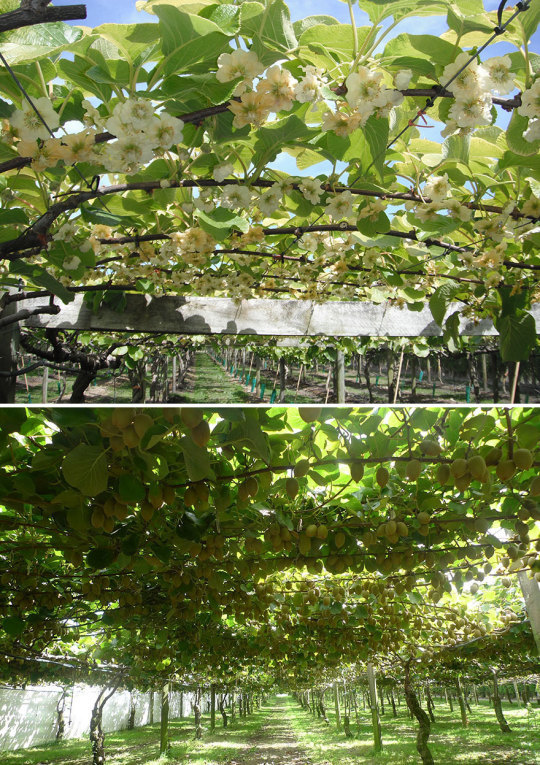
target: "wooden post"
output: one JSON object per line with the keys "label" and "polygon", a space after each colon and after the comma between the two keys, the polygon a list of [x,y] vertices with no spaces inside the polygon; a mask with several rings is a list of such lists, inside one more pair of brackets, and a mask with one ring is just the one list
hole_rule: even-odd
{"label": "wooden post", "polygon": [[482,368],[483,388],[483,392],[488,392],[488,383],[487,360],[487,354],[482,352],[481,357]]}
{"label": "wooden post", "polygon": [[[0,372],[7,373],[0,376],[0,403],[15,403],[16,381],[16,376],[7,376],[7,374],[12,375],[17,371],[17,353],[19,341],[19,322],[14,322],[0,327]],[[0,319],[8,319],[17,312],[17,302],[8,303],[4,308],[1,300],[0,303]],[[5,297],[10,293],[6,293]]]}
{"label": "wooden post", "polygon": [[375,672],[372,663],[368,662],[367,667],[367,673],[370,692],[370,701],[373,726],[374,748],[376,752],[382,751],[382,742],[381,729],[378,705],[376,679]]}
{"label": "wooden post", "polygon": [[528,617],[530,621],[534,639],[540,656],[540,589],[536,579],[530,579],[525,571],[519,571],[518,576],[520,585],[525,602]]}
{"label": "wooden post", "polygon": [[48,390],[49,370],[49,366],[44,366],[42,376],[42,403],[47,403],[48,399]]}
{"label": "wooden post", "polygon": [[211,716],[211,722],[210,727],[211,731],[215,731],[216,707],[216,697],[215,686],[213,683],[211,686],[211,706],[210,710]]}
{"label": "wooden post", "polygon": [[175,354],[172,359],[172,382],[171,391],[172,393],[176,393],[177,389],[177,357]]}
{"label": "wooden post", "polygon": [[168,727],[169,717],[169,684],[165,683],[162,690],[161,701],[161,722],[160,745],[160,755],[166,754],[169,747]]}
{"label": "wooden post", "polygon": [[150,692],[149,713],[149,724],[152,725],[154,724],[154,692],[152,689]]}
{"label": "wooden post", "polygon": [[279,385],[280,389],[279,394],[279,401],[280,403],[284,402],[285,398],[286,382],[286,366],[284,357],[279,358]]}
{"label": "wooden post", "polygon": [[337,403],[345,403],[346,399],[345,374],[345,363],[344,352],[341,350],[337,350],[336,357],[335,375],[336,383],[336,399]]}
{"label": "wooden post", "polygon": [[183,718],[184,716],[184,693],[182,690],[180,693],[180,718]]}
{"label": "wooden post", "polygon": [[336,716],[336,723],[338,728],[342,727],[341,726],[341,718],[339,698],[339,687],[337,681],[334,685],[335,712]]}

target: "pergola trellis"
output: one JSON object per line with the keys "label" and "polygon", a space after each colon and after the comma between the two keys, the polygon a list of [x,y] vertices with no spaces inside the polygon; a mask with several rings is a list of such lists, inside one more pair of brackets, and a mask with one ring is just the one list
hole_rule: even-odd
{"label": "pergola trellis", "polygon": [[[434,320],[429,308],[414,312],[385,303],[381,304],[339,301],[322,303],[297,300],[255,299],[237,301],[228,298],[190,297],[167,295],[156,296],[126,293],[126,308],[120,313],[104,303],[96,312],[84,302],[84,295],[79,292],[71,303],[65,305],[51,297],[48,305],[43,298],[27,297],[9,303],[0,316],[0,372],[4,373],[0,386],[6,401],[14,400],[17,363],[17,339],[21,326],[40,329],[183,335],[245,336],[254,335],[281,338],[336,337],[437,337],[444,333]],[[461,315],[459,321],[459,335],[491,337],[498,334],[490,318],[475,322]],[[540,335],[540,304],[530,310]],[[450,304],[447,315],[460,310],[460,305]],[[344,365],[342,353],[338,367]]]}

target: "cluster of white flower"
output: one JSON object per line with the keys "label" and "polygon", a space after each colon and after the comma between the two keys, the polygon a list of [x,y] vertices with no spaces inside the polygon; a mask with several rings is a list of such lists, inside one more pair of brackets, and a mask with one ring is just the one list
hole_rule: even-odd
{"label": "cluster of white flower", "polygon": [[525,140],[532,142],[540,139],[540,78],[538,78],[529,89],[524,92],[521,97],[521,105],[518,109],[518,113],[522,116],[529,118],[529,122],[528,127],[524,134]]}
{"label": "cluster of white flower", "polygon": [[413,210],[416,217],[423,221],[433,220],[440,211],[444,209],[448,210],[450,217],[456,218],[464,222],[470,220],[472,216],[472,210],[461,203],[461,201],[451,196],[451,188],[449,183],[447,174],[439,176],[434,176],[428,179],[424,185],[422,196],[426,199],[432,200],[427,204],[420,205],[415,202],[407,202],[404,207],[408,210]]}
{"label": "cluster of white flower", "polygon": [[[152,101],[140,99],[131,99],[117,104],[107,119],[87,100],[82,101],[85,111],[82,121],[86,124],[85,130],[58,138],[51,137],[49,132],[32,107],[26,101],[10,120],[10,131],[18,139],[17,150],[21,156],[31,156],[34,169],[41,171],[54,166],[60,160],[69,165],[79,162],[104,163],[109,172],[134,173],[152,159],[154,154],[169,150],[181,141],[184,122],[164,112],[155,115]],[[34,100],[36,107],[51,130],[59,128],[59,117],[48,98],[43,97]],[[99,155],[95,142],[97,128],[111,132],[117,140],[106,144]]]}
{"label": "cluster of white flower", "polygon": [[282,190],[280,184],[274,183],[272,187],[262,194],[257,200],[257,205],[262,214],[267,217],[271,216],[280,206],[282,202]]}
{"label": "cluster of white flower", "polygon": [[214,250],[216,244],[214,239],[201,228],[189,228],[184,231],[171,234],[170,239],[164,242],[160,248],[159,257],[159,265],[166,265],[175,264],[180,262],[184,264],[201,267],[207,263],[209,256]]}
{"label": "cluster of white flower", "polygon": [[514,89],[515,84],[511,71],[511,60],[509,56],[493,57],[480,65],[474,58],[471,62],[469,52],[462,52],[457,57],[455,61],[445,67],[441,80],[445,84],[452,79],[447,89],[453,94],[455,100],[449,111],[449,120],[445,128],[442,132],[443,137],[449,135],[459,130],[469,130],[479,126],[491,124],[492,91],[500,95],[506,95]]}
{"label": "cluster of white flower", "polygon": [[111,115],[105,123],[105,128],[115,136],[118,140],[107,144],[103,156],[104,163],[108,171],[132,174],[153,158],[155,152],[166,151],[182,141],[184,122],[166,113],[155,114],[154,107],[151,101],[142,99],[130,99],[115,106]]}
{"label": "cluster of white flower", "polygon": [[[259,60],[255,52],[238,49],[230,53],[222,53],[218,59],[218,68],[216,76],[219,82],[228,82],[238,79],[240,80],[233,94],[241,100],[232,100],[228,107],[234,115],[233,125],[238,128],[250,125],[261,126],[272,112],[289,111],[296,100],[301,103],[315,102],[322,97],[322,91],[325,81],[322,71],[314,66],[308,66],[304,68],[305,75],[299,83],[288,70],[277,63],[266,70]],[[259,78],[256,88],[253,81]]]}

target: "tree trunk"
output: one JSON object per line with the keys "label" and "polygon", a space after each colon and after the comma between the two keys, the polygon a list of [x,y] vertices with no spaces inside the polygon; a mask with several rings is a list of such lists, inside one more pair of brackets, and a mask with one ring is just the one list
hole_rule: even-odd
{"label": "tree trunk", "polygon": [[334,685],[334,700],[335,704],[336,724],[339,729],[341,726],[341,718],[339,698],[339,689],[337,681]]}
{"label": "tree trunk", "polygon": [[70,403],[85,403],[85,392],[90,384],[97,377],[96,372],[81,369],[74,382],[72,392],[70,399]]}
{"label": "tree trunk", "polygon": [[393,715],[394,718],[398,717],[397,716],[396,706],[395,701],[393,689],[391,687],[390,692],[390,699],[392,707]]}
{"label": "tree trunk", "polygon": [[136,708],[134,696],[134,692],[132,690],[130,693],[130,702],[128,719],[127,730],[133,730],[135,726],[135,720]]}
{"label": "tree trunk", "polygon": [[228,718],[225,709],[225,695],[223,695],[220,700],[219,705],[220,712],[222,716],[223,722],[223,727],[226,728],[228,724]]}
{"label": "tree trunk", "polygon": [[210,729],[212,732],[215,730],[216,720],[216,695],[215,686],[213,683],[211,686],[210,717],[211,718],[210,725]]}
{"label": "tree trunk", "polygon": [[57,712],[57,728],[55,738],[56,742],[63,740],[64,735],[65,731],[65,717],[64,719],[65,702],[67,694],[67,689],[65,686],[62,690],[61,696],[57,704],[56,710]]}
{"label": "tree trunk", "polygon": [[376,752],[382,751],[382,740],[381,729],[378,705],[376,679],[375,673],[372,663],[367,663],[367,671],[370,694],[370,702],[372,717],[374,744],[374,748]]}
{"label": "tree trunk", "polygon": [[502,708],[501,699],[499,693],[496,670],[492,670],[493,692],[493,703],[495,712],[500,728],[503,733],[508,733],[512,732],[504,716]]}
{"label": "tree trunk", "polygon": [[468,727],[468,721],[467,714],[461,681],[461,679],[458,675],[455,681],[458,701],[460,707],[461,717],[463,727]]}
{"label": "tree trunk", "polygon": [[434,723],[436,722],[434,714],[434,705],[433,701],[428,684],[425,684],[425,693],[428,712],[431,722]]}
{"label": "tree trunk", "polygon": [[198,690],[195,697],[195,701],[193,705],[194,716],[195,732],[195,739],[202,739],[201,713],[200,704],[200,693]]}
{"label": "tree trunk", "polygon": [[105,736],[102,727],[102,719],[103,709],[106,703],[116,691],[119,683],[117,682],[106,696],[107,688],[103,688],[98,695],[92,710],[90,724],[90,739],[92,750],[92,765],[103,765],[105,762],[105,748],[104,750]]}
{"label": "tree trunk", "polygon": [[417,719],[419,726],[417,734],[416,744],[417,750],[421,757],[423,765],[434,765],[434,760],[427,744],[431,730],[430,718],[421,707],[416,694],[412,686],[410,678],[410,659],[405,665],[405,680],[404,685],[405,695],[408,707],[411,713]]}
{"label": "tree trunk", "polygon": [[160,755],[163,755],[167,753],[169,749],[169,732],[168,728],[169,718],[169,684],[165,683],[162,689],[161,702],[161,717],[160,740]]}

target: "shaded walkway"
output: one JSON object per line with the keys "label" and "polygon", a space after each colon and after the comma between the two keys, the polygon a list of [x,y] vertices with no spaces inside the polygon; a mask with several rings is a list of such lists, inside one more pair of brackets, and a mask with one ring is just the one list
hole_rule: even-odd
{"label": "shaded walkway", "polygon": [[187,372],[185,380],[185,387],[177,393],[182,402],[197,404],[234,403],[250,402],[251,398],[249,394],[243,390],[242,386],[229,378],[221,366],[217,364],[204,352],[196,352],[194,366]]}
{"label": "shaded walkway", "polygon": [[249,752],[240,759],[231,760],[227,765],[311,765],[312,761],[301,748],[291,726],[287,713],[287,697],[280,696],[272,699],[261,708],[265,714],[266,722],[257,734],[249,741],[251,748]]}

